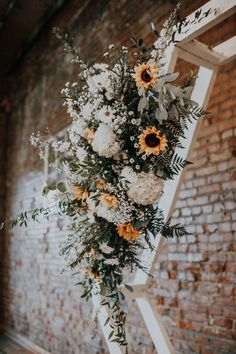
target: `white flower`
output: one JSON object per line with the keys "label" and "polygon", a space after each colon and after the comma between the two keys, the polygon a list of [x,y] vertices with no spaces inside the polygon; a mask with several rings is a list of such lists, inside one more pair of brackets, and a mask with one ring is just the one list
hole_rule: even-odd
{"label": "white flower", "polygon": [[90,118],[94,108],[92,104],[88,102],[82,107],[82,108],[80,112],[80,114],[81,114],[83,118],[88,120]]}
{"label": "white flower", "polygon": [[[94,66],[95,69],[100,70],[100,73],[93,75],[88,76],[87,81],[86,79],[87,83],[90,93],[93,95],[97,95],[96,94],[103,90],[105,90],[105,95],[108,100],[111,100],[113,96],[114,92],[113,87],[114,89],[115,84],[119,79],[118,75],[117,75],[113,72],[109,70],[108,71],[108,66],[105,64],[96,64],[96,67]],[[113,68],[114,71],[118,72],[118,65]]]}
{"label": "white flower", "polygon": [[93,150],[99,154],[99,156],[103,156],[108,158],[113,156],[117,154],[121,149],[119,142],[117,141],[117,137],[109,126],[101,123],[94,135],[94,141],[91,143]]}
{"label": "white flower", "polygon": [[104,243],[99,246],[99,247],[102,252],[106,254],[111,254],[114,250],[113,248],[109,246],[105,243]]}
{"label": "white flower", "polygon": [[116,224],[116,225],[129,222],[131,221],[130,216],[127,211],[123,208],[119,209],[117,208],[115,209],[106,207],[101,201],[97,206],[94,198],[88,197],[86,201],[88,208],[87,215],[93,215],[95,214],[99,217],[101,217],[112,223]]}
{"label": "white flower", "polygon": [[86,136],[86,132],[85,131],[88,125],[87,124],[84,120],[80,118],[76,121],[75,121],[69,130],[69,135],[70,139],[73,144],[77,144],[80,139],[80,136],[84,137]]}
{"label": "white flower", "polygon": [[76,152],[76,156],[80,161],[84,161],[87,156],[87,154],[86,149],[85,151],[82,147],[78,147]]}
{"label": "white flower", "polygon": [[164,185],[164,181],[158,177],[151,171],[147,173],[138,173],[134,172],[132,168],[126,167],[121,171],[121,176],[125,178],[129,182],[128,187],[128,191],[127,193],[130,199],[136,203],[144,205],[154,204],[158,202],[163,190]]}
{"label": "white flower", "polygon": [[54,141],[52,144],[53,149],[56,151],[63,153],[68,153],[70,156],[72,153],[72,152],[70,148],[70,143],[66,141],[60,142],[62,141]]}
{"label": "white flower", "polygon": [[97,117],[101,122],[109,124],[110,123],[111,123],[115,116],[114,115],[115,111],[110,108],[112,107],[108,106],[103,106],[97,113]]}
{"label": "white flower", "polygon": [[104,88],[109,91],[111,88],[110,72],[108,70],[104,70],[99,74],[94,75],[87,78],[87,82],[89,89],[89,90],[93,95],[98,93],[102,88]]}
{"label": "white flower", "polygon": [[118,266],[119,264],[119,260],[116,258],[111,258],[113,259],[108,259],[104,261],[104,264],[109,265],[114,265]]}

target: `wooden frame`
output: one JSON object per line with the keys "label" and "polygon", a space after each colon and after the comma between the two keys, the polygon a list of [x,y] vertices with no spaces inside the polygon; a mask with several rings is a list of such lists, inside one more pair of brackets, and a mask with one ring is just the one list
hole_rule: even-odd
{"label": "wooden frame", "polygon": [[[207,12],[210,8],[213,10],[209,16],[204,18],[200,23],[193,24],[186,33],[177,36],[178,45],[169,47],[166,58],[166,72],[173,72],[178,57],[200,66],[199,72],[191,98],[204,108],[206,108],[208,102],[219,66],[224,64],[236,57],[236,36],[210,50],[208,46],[196,40],[197,37],[236,12],[236,0],[212,0],[201,6],[202,13]],[[134,292],[130,293],[124,288],[122,290],[126,297],[135,299],[158,354],[174,354],[174,349],[170,341],[167,333],[162,323],[161,317],[151,299],[146,293],[146,288],[148,276],[139,269],[136,274],[132,285]],[[170,181],[166,182],[164,193],[159,203],[167,220],[173,211],[184,176],[183,172]],[[156,235],[155,239],[152,237],[152,242],[155,248],[153,252],[149,250],[144,251],[142,257],[149,271],[152,271],[153,265],[156,263],[158,256],[165,241],[161,235]],[[103,326],[108,315],[106,310],[102,308],[99,314],[99,320],[110,353],[115,354],[120,354],[125,351],[115,343],[111,343],[108,339],[110,330],[109,325]],[[177,151],[181,157],[187,158],[191,151],[195,141],[199,123],[195,122],[189,125],[187,140],[184,141],[185,148]],[[194,18],[194,13],[186,18],[191,23]],[[92,300],[96,303],[96,299]]]}

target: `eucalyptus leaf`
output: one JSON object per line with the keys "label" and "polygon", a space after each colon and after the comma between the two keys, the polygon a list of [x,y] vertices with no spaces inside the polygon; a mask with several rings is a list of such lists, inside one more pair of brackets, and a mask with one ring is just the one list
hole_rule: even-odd
{"label": "eucalyptus leaf", "polygon": [[142,112],[144,108],[145,108],[147,104],[147,100],[145,96],[142,96],[139,102],[138,107],[138,111],[141,112]]}
{"label": "eucalyptus leaf", "polygon": [[66,191],[66,187],[64,183],[62,182],[57,183],[57,187],[56,185],[57,190],[63,193]]}
{"label": "eucalyptus leaf", "polygon": [[48,163],[51,164],[55,162],[56,158],[54,153],[50,153],[48,156]]}
{"label": "eucalyptus leaf", "polygon": [[132,286],[128,285],[129,284],[124,284],[125,287],[128,291],[133,292],[134,291]]}
{"label": "eucalyptus leaf", "polygon": [[163,77],[163,81],[167,83],[173,82],[174,81],[178,78],[179,74],[178,71],[177,73],[169,74],[168,74]]}

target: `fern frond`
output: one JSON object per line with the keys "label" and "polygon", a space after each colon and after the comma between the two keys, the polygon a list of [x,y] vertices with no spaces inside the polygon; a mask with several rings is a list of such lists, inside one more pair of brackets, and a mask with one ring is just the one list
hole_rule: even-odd
{"label": "fern frond", "polygon": [[189,234],[183,226],[179,224],[177,224],[170,226],[169,223],[168,221],[163,227],[162,232],[162,236],[166,238],[170,238],[179,237],[186,235],[190,235]]}
{"label": "fern frond", "polygon": [[180,174],[178,173],[185,167],[190,164],[193,164],[189,161],[184,159],[176,154],[175,154],[172,161],[171,160],[170,171],[170,176],[171,174],[173,178],[174,175]]}

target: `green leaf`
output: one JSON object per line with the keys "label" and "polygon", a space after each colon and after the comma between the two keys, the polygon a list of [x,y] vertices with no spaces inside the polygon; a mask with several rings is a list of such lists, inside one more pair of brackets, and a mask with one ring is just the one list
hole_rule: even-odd
{"label": "green leaf", "polygon": [[54,160],[56,159],[54,153],[50,153],[48,157],[48,163],[50,164],[56,161]]}
{"label": "green leaf", "polygon": [[112,330],[109,335],[108,339],[109,341],[112,337],[114,333],[114,330]]}
{"label": "green leaf", "polygon": [[66,190],[66,187],[64,183],[62,182],[58,182],[60,183],[57,183],[56,187],[58,191],[62,192],[63,194]]}
{"label": "green leaf", "polygon": [[42,191],[43,196],[46,196],[48,194],[49,190],[50,190],[48,186],[45,186],[43,189],[43,193]]}
{"label": "green leaf", "polygon": [[109,317],[108,317],[105,322],[104,325],[105,326],[109,323],[110,319]]}
{"label": "green leaf", "polygon": [[128,291],[133,292],[134,291],[132,286],[128,285],[129,284],[124,284],[125,287]]}

